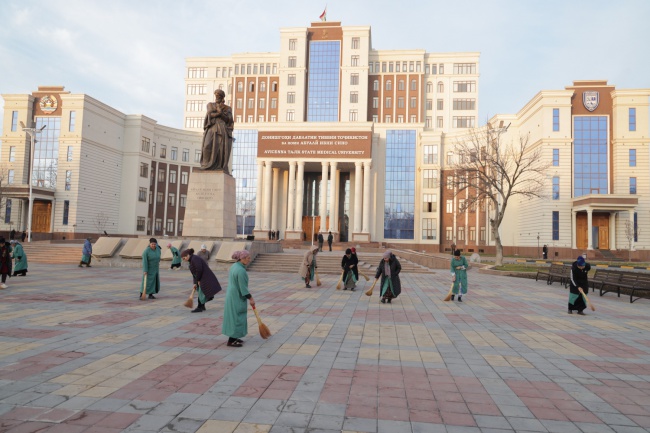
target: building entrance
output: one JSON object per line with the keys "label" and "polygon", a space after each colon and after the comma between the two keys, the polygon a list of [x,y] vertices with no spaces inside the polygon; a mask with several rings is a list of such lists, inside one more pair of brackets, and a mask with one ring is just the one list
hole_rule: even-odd
{"label": "building entrance", "polygon": [[[600,214],[594,213],[592,216],[592,249],[609,249],[609,222],[610,214]],[[581,212],[576,214],[576,245],[578,249],[588,249],[588,220],[586,212]]]}
{"label": "building entrance", "polygon": [[48,233],[50,232],[51,214],[52,204],[48,201],[36,201],[35,199],[33,206],[32,228],[32,232]]}

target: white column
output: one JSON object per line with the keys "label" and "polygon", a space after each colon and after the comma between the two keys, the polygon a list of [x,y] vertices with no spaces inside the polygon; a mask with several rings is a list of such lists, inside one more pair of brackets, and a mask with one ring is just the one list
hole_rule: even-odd
{"label": "white column", "polygon": [[616,212],[610,212],[609,215],[609,249],[611,250],[615,250],[616,248]]}
{"label": "white column", "polygon": [[293,231],[294,227],[295,197],[295,189],[296,161],[289,161],[289,178],[288,195],[287,218],[287,223],[286,230]]}
{"label": "white column", "polygon": [[272,169],[273,173],[273,183],[272,194],[271,215],[271,229],[275,231],[279,229],[277,221],[278,211],[278,200],[280,185],[279,179],[279,175],[280,169],[276,167]]}
{"label": "white column", "polygon": [[576,225],[577,217],[577,212],[572,210],[571,215],[571,248],[573,249],[577,249],[576,236],[576,229],[577,229]]}
{"label": "white column", "polygon": [[297,163],[298,171],[296,179],[296,195],[295,216],[294,229],[297,231],[302,231],[302,221],[303,201],[304,179],[304,161],[298,161]]}
{"label": "white column", "polygon": [[592,229],[592,215],[593,211],[591,209],[587,209],[587,218],[588,238],[588,243],[587,250],[591,250],[593,249],[592,242],[593,244]]}
{"label": "white column", "polygon": [[362,228],[361,226],[362,216],[362,162],[358,161],[355,164],[355,187],[354,214],[353,233],[360,233]]}
{"label": "white column", "polygon": [[331,170],[331,188],[330,195],[329,218],[329,231],[337,231],[335,223],[337,192],[336,186],[337,174],[337,161],[332,161],[334,162],[330,162]]}
{"label": "white column", "polygon": [[255,225],[254,230],[260,230],[262,223],[262,215],[263,184],[263,174],[264,162],[261,160],[257,160],[257,176],[256,197],[255,220]]}
{"label": "white column", "polygon": [[322,162],[322,169],[321,190],[319,200],[319,204],[320,226],[319,231],[322,233],[327,231],[327,201],[328,179],[328,172],[329,162]]}
{"label": "white column", "polygon": [[370,194],[370,175],[371,161],[365,161],[363,164],[363,213],[362,222],[363,220],[362,233],[370,233],[370,203],[371,199]]}
{"label": "white column", "polygon": [[[629,217],[629,222],[630,226],[634,231],[634,209],[632,209],[628,211]],[[630,242],[630,251],[636,251],[634,238],[632,235],[632,238]]]}
{"label": "white column", "polygon": [[270,226],[271,222],[271,211],[272,189],[272,162],[267,160],[264,172],[264,200],[263,225],[262,229],[267,231],[272,229]]}
{"label": "white column", "polygon": [[341,180],[340,174],[341,174],[340,170],[336,170],[335,179],[334,190],[335,194],[334,217],[332,226],[338,233],[339,229],[339,200],[340,196],[339,192],[340,188],[340,178]]}

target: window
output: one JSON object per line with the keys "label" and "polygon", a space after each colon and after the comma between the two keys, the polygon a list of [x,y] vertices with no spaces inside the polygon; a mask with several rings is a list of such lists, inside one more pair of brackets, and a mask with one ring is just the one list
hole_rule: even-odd
{"label": "window", "polygon": [[[447,154],[447,165],[453,165],[454,163],[454,155],[452,151],[449,151]],[[453,177],[450,175],[448,175],[447,180],[447,188],[449,189],[453,189],[453,184],[450,184],[450,179],[453,180]]]}
{"label": "window", "polygon": [[13,169],[9,169],[11,170],[8,170],[8,176],[7,183],[9,184],[13,184],[14,182],[15,172]]}
{"label": "window", "polygon": [[373,114],[372,117],[372,121],[376,123],[380,122],[379,121],[379,116],[375,114]]}
{"label": "window", "polygon": [[437,222],[436,219],[430,218],[423,218],[422,221],[422,240],[435,240],[437,236],[436,230],[436,226]]}
{"label": "window", "polygon": [[358,110],[350,110],[349,113],[349,121],[357,121],[358,119]]}
{"label": "window", "polygon": [[249,109],[253,109],[254,107],[254,98],[249,98],[247,104],[247,108]]}
{"label": "window", "polygon": [[436,212],[437,210],[437,195],[435,194],[423,194],[423,212]]}
{"label": "window", "polygon": [[170,234],[174,232],[174,221],[173,219],[169,219],[167,220],[166,231],[169,235]]}
{"label": "window", "polygon": [[71,189],[71,182],[72,172],[71,170],[67,170],[66,172],[65,179],[65,189],[66,191],[70,191]]}
{"label": "window", "polygon": [[438,70],[439,72],[439,74],[444,74],[444,64],[439,64]]}
{"label": "window", "polygon": [[237,98],[236,101],[236,108],[239,109],[243,109],[243,102],[242,98]]}
{"label": "window", "polygon": [[195,112],[204,110],[205,102],[201,100],[187,100],[186,103],[186,107],[185,111]]}
{"label": "window", "polygon": [[376,109],[379,108],[379,98],[377,97],[373,97],[372,104],[372,108]]}
{"label": "window", "polygon": [[385,102],[385,108],[391,108],[392,106],[392,98],[390,97],[386,97]]}
{"label": "window", "polygon": [[294,117],[295,113],[294,110],[287,110],[286,115],[286,121],[294,121]]}
{"label": "window", "polygon": [[17,131],[18,123],[18,111],[12,111],[12,117],[11,130],[12,132],[16,132]]}
{"label": "window", "polygon": [[188,128],[202,128],[203,126],[203,119],[199,117],[186,117],[185,120],[185,127]]}
{"label": "window", "polygon": [[432,128],[432,118],[431,116],[427,116],[425,119],[425,128]]}
{"label": "window", "polygon": [[392,91],[392,82],[391,80],[387,80],[385,84],[385,87],[387,91]]}
{"label": "window", "polygon": [[138,196],[138,200],[142,202],[146,202],[147,196],[147,188],[143,187],[140,187],[139,190]]}
{"label": "window", "polygon": [[188,84],[187,87],[187,94],[190,95],[202,95],[206,94],[206,85],[204,84]]}
{"label": "window", "polygon": [[290,56],[288,59],[288,67],[293,68],[295,68],[297,65],[297,57],[293,56]]}
{"label": "window", "polygon": [[439,116],[435,119],[437,119],[437,123],[436,124],[438,128],[443,128],[443,122],[444,124],[443,117],[441,116]]}
{"label": "window", "polygon": [[270,108],[272,109],[276,109],[277,107],[277,98],[271,98],[271,104]]}
{"label": "window", "polygon": [[632,167],[636,167],[636,149],[630,149],[629,152],[629,166]]}
{"label": "window", "polygon": [[166,171],[164,168],[160,168],[158,171],[158,180],[159,182],[163,182],[165,181],[165,177]]}
{"label": "window", "polygon": [[629,193],[632,194],[636,194],[637,192],[637,178],[635,177],[630,177],[629,180]]}
{"label": "window", "polygon": [[437,87],[437,92],[440,93],[444,93],[444,83],[440,82],[438,82]]}
{"label": "window", "polygon": [[353,37],[352,40],[351,48],[354,49],[359,49],[360,45],[360,38],[358,37]]}
{"label": "window", "polygon": [[196,163],[200,163],[201,159],[201,150],[197,150],[199,149],[195,150],[195,155],[194,162]]}
{"label": "window", "polygon": [[297,39],[289,39],[289,50],[291,51],[295,51],[296,49]]}
{"label": "window", "polygon": [[172,147],[171,150],[171,159],[173,160],[177,160],[178,148],[176,147]]}
{"label": "window", "polygon": [[188,78],[206,78],[206,76],[207,68],[197,67],[189,67],[188,70]]}
{"label": "window", "polygon": [[401,91],[405,90],[405,85],[404,80],[399,80],[398,83],[398,90]]}
{"label": "window", "polygon": [[15,157],[16,151],[15,146],[10,146],[9,151],[9,162],[15,162]]}
{"label": "window", "polygon": [[443,110],[444,106],[444,100],[442,99],[437,99],[437,110]]}
{"label": "window", "polygon": [[559,149],[553,149],[553,160],[552,165],[555,166],[559,166]]}
{"label": "window", "polygon": [[378,80],[374,80],[373,83],[373,91],[379,91],[379,82]]}
{"label": "window", "polygon": [[629,108],[629,131],[636,131],[636,108]]}
{"label": "window", "polygon": [[476,228],[474,227],[470,227],[469,230],[469,241],[475,242],[476,240]]}
{"label": "window", "polygon": [[271,92],[277,92],[278,90],[278,83],[275,81],[274,80],[271,86]]}
{"label": "window", "polygon": [[433,83],[429,81],[426,85],[426,93],[432,93],[433,91]]}
{"label": "window", "polygon": [[474,99],[454,99],[453,102],[453,110],[475,110],[476,104],[476,100]]}
{"label": "window", "polygon": [[63,217],[62,224],[64,225],[68,225],[69,215],[70,201],[68,200],[64,200]]}
{"label": "window", "polygon": [[11,222],[11,216],[12,200],[10,199],[6,199],[5,219],[5,223],[8,224]]}
{"label": "window", "polygon": [[168,200],[167,204],[170,206],[175,206],[176,201],[175,198],[175,193],[169,193],[168,196]]}
{"label": "window", "polygon": [[350,85],[358,85],[359,83],[359,74],[355,73],[350,75]]}
{"label": "window", "polygon": [[417,89],[417,80],[413,79],[412,81],[411,79],[411,89],[412,91],[416,91]]}
{"label": "window", "polygon": [[259,101],[259,108],[261,109],[265,109],[265,100],[264,98],[260,98]]}
{"label": "window", "polygon": [[169,183],[172,184],[176,184],[177,174],[176,170],[170,170],[169,175]]}
{"label": "window", "polygon": [[437,164],[438,162],[438,146],[436,145],[424,145],[423,148],[424,159],[423,162],[425,164]]}
{"label": "window", "polygon": [[240,80],[237,84],[237,92],[243,92],[243,82],[241,81]]}
{"label": "window", "polygon": [[142,217],[138,216],[137,219],[137,223],[136,230],[139,231],[144,231],[145,229],[145,217]]}
{"label": "window", "polygon": [[453,228],[451,227],[446,227],[445,233],[446,237],[446,240],[450,241],[453,240]]}
{"label": "window", "polygon": [[473,128],[474,126],[474,117],[472,116],[454,116],[452,119],[452,124],[454,128]]}
{"label": "window", "polygon": [[480,227],[480,241],[486,242],[486,228],[484,227]]}
{"label": "window", "polygon": [[553,131],[557,131],[556,132],[560,130],[559,121],[559,110],[558,108],[554,108],[553,111]]}
{"label": "window", "polygon": [[358,103],[358,92],[356,91],[352,91],[354,92],[350,92],[350,103]]}
{"label": "window", "polygon": [[359,56],[357,55],[352,55],[351,58],[351,66],[356,67],[354,66],[359,66]]}
{"label": "window", "polygon": [[182,161],[185,162],[189,162],[189,149],[183,149],[182,154]]}
{"label": "window", "polygon": [[556,241],[559,240],[559,211],[553,211],[552,214],[552,240]]}
{"label": "window", "polygon": [[140,177],[148,178],[148,168],[149,167],[147,163],[140,163]]}
{"label": "window", "polygon": [[166,145],[161,144],[160,147],[160,158],[166,158],[166,149],[167,149]]}
{"label": "window", "polygon": [[296,75],[294,74],[289,74],[287,80],[288,87],[289,86],[295,86],[296,84]]}
{"label": "window", "polygon": [[397,118],[397,122],[400,123],[404,123],[404,116],[402,115],[398,115]]}
{"label": "window", "polygon": [[188,184],[189,176],[189,172],[185,171],[182,171],[181,174],[181,184],[185,185]]}
{"label": "window", "polygon": [[454,81],[453,86],[453,91],[457,93],[467,93],[476,92],[476,82],[474,81]]}
{"label": "window", "polygon": [[446,213],[453,213],[453,200],[449,199],[447,199],[446,202]]}
{"label": "window", "polygon": [[560,180],[558,176],[554,176],[552,180],[552,199],[555,200],[559,200],[560,196]]}
{"label": "window", "polygon": [[162,230],[162,219],[160,218],[156,218],[155,223],[154,230],[157,232],[161,232]]}
{"label": "window", "polygon": [[287,103],[291,103],[289,104],[295,103],[295,92],[288,92],[287,95]]}
{"label": "window", "polygon": [[187,195],[183,194],[181,194],[179,198],[179,203],[180,207],[186,207],[187,199]]}
{"label": "window", "polygon": [[76,117],[76,111],[70,111],[69,118],[69,132],[73,132],[75,131]]}
{"label": "window", "polygon": [[410,118],[410,122],[412,123],[416,123],[417,121],[417,116],[415,115],[411,115]]}
{"label": "window", "polygon": [[476,64],[474,63],[454,63],[453,68],[453,74],[476,74]]}
{"label": "window", "polygon": [[163,201],[163,192],[159,191],[160,192],[157,192],[156,202],[158,203],[162,203]]}
{"label": "window", "polygon": [[397,100],[397,107],[400,108],[404,108],[404,97],[400,96]]}
{"label": "window", "polygon": [[414,228],[414,214],[416,201],[421,199],[415,195],[416,174],[417,136],[416,130],[401,129],[403,130],[386,130],[386,178],[384,187],[385,191],[384,222],[384,239],[416,239]]}
{"label": "window", "polygon": [[261,81],[259,87],[260,92],[266,92],[266,83],[265,81]]}
{"label": "window", "polygon": [[410,100],[410,108],[417,108],[417,98],[415,97],[411,97]]}
{"label": "window", "polygon": [[464,241],[465,239],[465,231],[464,227],[458,227],[458,238],[456,238],[460,241]]}
{"label": "window", "polygon": [[573,179],[574,197],[579,197],[588,194],[608,194],[609,187],[608,164],[609,157],[608,144],[608,116],[574,116],[573,121],[574,138],[573,153]]}
{"label": "window", "polygon": [[150,149],[150,139],[146,137],[142,137],[141,147],[141,151],[147,153],[149,153]]}

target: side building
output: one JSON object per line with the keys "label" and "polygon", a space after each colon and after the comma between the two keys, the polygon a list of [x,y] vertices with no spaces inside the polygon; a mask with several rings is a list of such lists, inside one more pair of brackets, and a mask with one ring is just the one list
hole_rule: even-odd
{"label": "side building", "polygon": [[[143,115],[126,115],[85,94],[75,94],[65,91],[63,87],[41,87],[31,94],[3,94],[4,104],[3,129],[0,165],[2,208],[0,232],[28,229],[30,189],[33,200],[32,239],[69,239],[101,234],[129,236],[147,235],[162,236],[176,236],[181,235],[190,170],[199,164],[201,149],[201,133],[166,127]],[[36,129],[33,152],[31,136],[24,131],[24,126]],[[34,166],[30,180],[30,162]]]}
{"label": "side building", "polygon": [[316,22],[307,27],[281,28],[278,53],[245,53],[224,57],[186,58],[186,94],[184,127],[190,131],[201,131],[205,107],[217,89],[224,90],[235,119],[232,171],[237,183],[238,232],[265,238],[270,231],[279,232],[280,239],[301,240],[331,231],[338,242],[389,242],[431,251],[440,249],[440,155],[445,142],[461,136],[477,125],[479,84],[479,53],[430,53],[419,49],[379,50],[373,48],[370,26],[342,26],[340,22]]}

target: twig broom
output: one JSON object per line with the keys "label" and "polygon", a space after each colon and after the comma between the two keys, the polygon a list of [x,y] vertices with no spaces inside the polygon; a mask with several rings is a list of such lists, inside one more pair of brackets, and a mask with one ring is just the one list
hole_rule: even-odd
{"label": "twig broom", "polygon": [[580,286],[579,288],[578,288],[588,306],[591,310],[591,311],[595,311],[595,308],[591,303],[588,298],[586,294]]}
{"label": "twig broom", "polygon": [[146,296],[147,278],[147,274],[144,275],[143,287],[141,295],[140,300],[146,300]]}
{"label": "twig broom", "polygon": [[188,308],[193,308],[193,297],[196,289],[194,287],[188,299],[185,301],[183,305]]}
{"label": "twig broom", "polygon": [[446,302],[450,301],[453,294],[453,292],[452,294],[454,284],[452,281],[450,289],[447,295],[443,300],[445,302]]}
{"label": "twig broom", "polygon": [[369,277],[368,277],[359,270],[358,271],[359,275],[360,275],[367,281],[369,281]]}
{"label": "twig broom", "polygon": [[316,278],[317,286],[321,286],[322,284],[317,270],[315,270],[315,274]]}
{"label": "twig broom", "polygon": [[336,286],[337,291],[338,290],[341,290],[342,286],[342,280],[344,272],[344,270],[341,274],[340,278]]}
{"label": "twig broom", "polygon": [[371,296],[373,292],[375,285],[379,279],[375,279],[375,280],[369,290],[364,293],[368,296]]}
{"label": "twig broom", "polygon": [[264,339],[268,339],[272,334],[268,327],[263,323],[255,307],[253,307],[253,310],[255,314],[257,321],[258,321],[259,331],[260,336]]}

